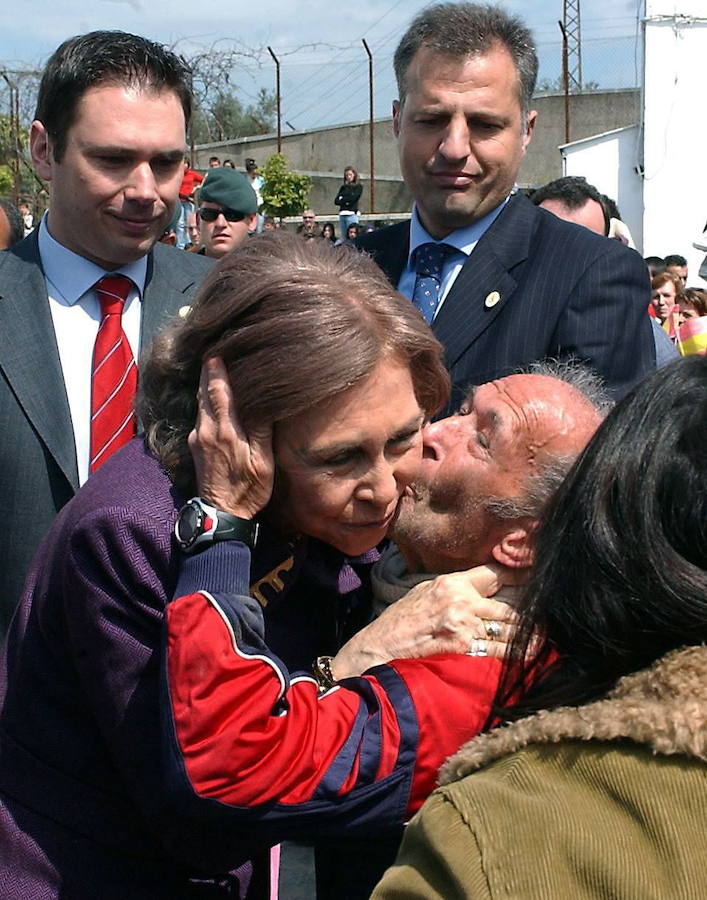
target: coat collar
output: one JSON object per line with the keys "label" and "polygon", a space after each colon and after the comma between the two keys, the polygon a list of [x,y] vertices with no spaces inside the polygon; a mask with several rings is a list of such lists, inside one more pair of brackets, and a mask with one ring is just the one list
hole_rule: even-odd
{"label": "coat collar", "polygon": [[576,708],[562,708],[537,714],[479,736],[466,744],[444,764],[440,772],[440,784],[447,784],[460,779],[495,760],[518,751],[532,744],[558,743],[564,741],[616,741],[629,740],[649,748],[655,754],[668,756],[678,754],[707,762],[707,646],[692,646],[671,652],[647,669],[622,678],[604,699]]}

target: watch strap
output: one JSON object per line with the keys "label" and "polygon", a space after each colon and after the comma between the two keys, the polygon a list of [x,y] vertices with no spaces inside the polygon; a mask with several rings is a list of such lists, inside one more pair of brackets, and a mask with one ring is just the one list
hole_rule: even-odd
{"label": "watch strap", "polygon": [[[183,551],[187,553],[193,553],[203,549],[215,542],[231,540],[237,540],[246,544],[251,550],[255,548],[259,531],[259,525],[256,521],[241,518],[217,509],[198,497],[192,497],[180,511],[175,528],[175,533]],[[179,524],[182,513],[189,507],[197,517],[197,526],[193,535],[186,541],[180,534]]]}

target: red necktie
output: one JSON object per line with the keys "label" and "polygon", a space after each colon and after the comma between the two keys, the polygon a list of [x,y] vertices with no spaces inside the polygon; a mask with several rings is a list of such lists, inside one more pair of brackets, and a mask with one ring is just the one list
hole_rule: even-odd
{"label": "red necktie", "polygon": [[135,435],[135,421],[133,406],[137,382],[137,370],[130,346],[122,327],[121,318],[124,304],[132,286],[130,279],[122,275],[112,275],[101,278],[94,287],[101,306],[102,317],[94,348],[92,372],[90,473],[95,472],[111,454],[128,442]]}

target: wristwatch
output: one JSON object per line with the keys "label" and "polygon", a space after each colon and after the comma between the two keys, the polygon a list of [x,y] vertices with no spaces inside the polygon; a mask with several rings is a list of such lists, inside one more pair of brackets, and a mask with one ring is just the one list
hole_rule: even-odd
{"label": "wristwatch", "polygon": [[208,504],[198,497],[192,497],[179,511],[174,529],[175,536],[182,551],[188,554],[199,551],[217,541],[236,540],[243,542],[252,550],[256,546],[259,529],[258,522],[237,517],[219,510]]}

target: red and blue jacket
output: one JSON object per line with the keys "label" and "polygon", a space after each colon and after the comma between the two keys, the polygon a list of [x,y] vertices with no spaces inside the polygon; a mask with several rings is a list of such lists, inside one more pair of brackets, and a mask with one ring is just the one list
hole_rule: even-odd
{"label": "red and blue jacket", "polygon": [[498,660],[449,653],[422,660],[397,660],[341,682],[322,694],[310,672],[292,672],[266,645],[262,605],[249,595],[250,553],[242,543],[226,541],[184,561],[173,602],[167,606],[163,707],[168,772],[172,785],[191,815],[215,815],[250,839],[275,841],[291,837],[381,832],[400,825],[415,812],[435,786],[439,765],[461,745],[480,731],[487,716],[500,673]]}

